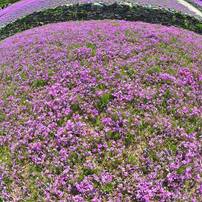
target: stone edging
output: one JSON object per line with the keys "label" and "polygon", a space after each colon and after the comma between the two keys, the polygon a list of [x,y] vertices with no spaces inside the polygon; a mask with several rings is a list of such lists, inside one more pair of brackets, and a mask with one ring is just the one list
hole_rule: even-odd
{"label": "stone edging", "polygon": [[115,3],[111,4],[97,3],[85,3],[83,4],[74,4],[62,6],[41,11],[31,14],[15,21],[11,23],[0,29],[0,40],[4,39],[19,32],[39,26],[50,23],[62,22],[72,20],[83,20],[114,19],[134,21],[142,21],[152,23],[158,23],[169,26],[173,25],[179,27],[193,31],[197,33],[202,34],[202,19],[198,18],[175,11],[176,10],[156,8],[148,6],[146,7],[135,4],[125,3]]}

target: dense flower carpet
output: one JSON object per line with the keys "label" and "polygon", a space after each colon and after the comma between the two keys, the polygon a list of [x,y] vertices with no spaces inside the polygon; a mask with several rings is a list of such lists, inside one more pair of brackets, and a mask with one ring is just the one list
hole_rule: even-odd
{"label": "dense flower carpet", "polygon": [[0,42],[0,197],[0,201],[60,201],[83,202],[87,201],[98,202],[106,201],[171,202],[175,201],[192,202],[200,202],[202,193],[202,138],[201,134],[202,114],[202,36],[179,28],[136,22],[105,20],[103,21],[68,22],[47,25],[22,32]]}

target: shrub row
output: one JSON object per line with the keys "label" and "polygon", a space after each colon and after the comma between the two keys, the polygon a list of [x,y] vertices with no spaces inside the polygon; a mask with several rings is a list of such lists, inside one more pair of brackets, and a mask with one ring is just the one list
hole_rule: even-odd
{"label": "shrub row", "polygon": [[173,10],[167,9],[163,9],[151,7],[147,7],[134,4],[120,4],[116,3],[112,4],[89,3],[85,4],[78,4],[62,6],[55,8],[33,13],[29,15],[15,21],[16,22],[11,23],[4,27],[0,31],[0,40],[19,32],[35,27],[50,23],[61,22],[72,20],[78,20],[116,19],[122,19],[132,21],[142,21],[152,23],[159,23],[165,25],[172,25],[183,28],[191,30],[198,33],[202,34],[202,21],[198,18],[181,13]]}

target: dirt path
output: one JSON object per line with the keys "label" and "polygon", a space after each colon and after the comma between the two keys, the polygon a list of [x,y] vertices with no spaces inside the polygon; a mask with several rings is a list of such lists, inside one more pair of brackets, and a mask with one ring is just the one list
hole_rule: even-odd
{"label": "dirt path", "polygon": [[199,16],[202,17],[202,12],[189,3],[183,0],[177,0],[178,2],[186,7],[191,11],[195,13]]}

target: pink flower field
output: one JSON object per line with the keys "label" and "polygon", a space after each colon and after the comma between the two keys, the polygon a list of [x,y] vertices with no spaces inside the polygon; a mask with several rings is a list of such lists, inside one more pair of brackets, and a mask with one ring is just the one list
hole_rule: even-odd
{"label": "pink flower field", "polygon": [[67,22],[47,25],[22,32],[0,42],[0,197],[0,201],[10,202],[14,201],[81,202],[89,201],[96,202],[131,202],[200,202],[202,193],[202,138],[201,134],[202,116],[202,36],[179,28],[136,22],[105,20],[99,21]]}

